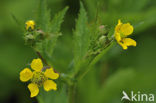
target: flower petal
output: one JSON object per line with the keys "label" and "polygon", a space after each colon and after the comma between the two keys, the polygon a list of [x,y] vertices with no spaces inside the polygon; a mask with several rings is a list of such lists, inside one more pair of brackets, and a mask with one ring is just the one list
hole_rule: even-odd
{"label": "flower petal", "polygon": [[115,33],[119,33],[120,31],[120,27],[121,29],[122,24],[121,20],[118,20],[118,23],[115,28]]}
{"label": "flower petal", "polygon": [[129,24],[131,23],[125,23],[127,24],[123,24],[120,29],[120,30],[122,34],[127,36],[128,35],[132,34],[133,30],[134,29],[132,25]]}
{"label": "flower petal", "polygon": [[57,85],[54,81],[50,80],[46,80],[43,85],[44,86],[44,90],[47,91],[53,90],[57,90]]}
{"label": "flower petal", "polygon": [[124,38],[123,41],[124,44],[128,46],[136,46],[136,41],[130,38]]}
{"label": "flower petal", "polygon": [[25,82],[31,79],[33,74],[32,71],[28,68],[26,68],[20,72],[20,80],[23,82]]}
{"label": "flower petal", "polygon": [[117,41],[121,41],[121,38],[120,33],[115,33],[115,38]]}
{"label": "flower petal", "polygon": [[31,68],[36,71],[41,71],[43,67],[42,61],[39,57],[38,59],[33,59],[32,63],[31,64]]}
{"label": "flower petal", "polygon": [[118,23],[118,25],[122,24],[121,20],[119,18]]}
{"label": "flower petal", "polygon": [[34,97],[38,95],[39,91],[39,89],[37,85],[38,84],[30,83],[28,86],[29,89],[31,93],[31,96],[29,97]]}
{"label": "flower petal", "polygon": [[45,73],[43,74],[48,78],[53,79],[57,79],[59,76],[59,74],[54,72],[53,68],[49,68],[51,69],[46,69]]}
{"label": "flower petal", "polygon": [[128,49],[127,45],[123,44],[125,43],[119,42],[118,42],[122,47],[125,51],[126,50]]}
{"label": "flower petal", "polygon": [[26,29],[27,31],[30,27],[33,31],[35,27],[35,22],[32,20],[30,20],[25,23],[26,25]]}

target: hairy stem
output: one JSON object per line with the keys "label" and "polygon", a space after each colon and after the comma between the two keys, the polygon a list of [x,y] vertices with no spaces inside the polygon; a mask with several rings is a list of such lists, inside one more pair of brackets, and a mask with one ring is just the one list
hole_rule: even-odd
{"label": "hairy stem", "polygon": [[94,57],[92,61],[91,59],[91,61],[87,67],[87,69],[85,69],[85,70],[82,74],[77,77],[77,81],[79,81],[90,71],[92,66],[96,64],[99,59],[100,58],[105,54],[106,54],[109,49],[115,44],[111,42],[109,43],[111,44],[108,44],[104,51],[100,54]]}

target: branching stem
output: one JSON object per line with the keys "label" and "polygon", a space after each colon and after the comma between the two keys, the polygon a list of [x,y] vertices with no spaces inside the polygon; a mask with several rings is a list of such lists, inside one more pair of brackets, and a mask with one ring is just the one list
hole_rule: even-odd
{"label": "branching stem", "polygon": [[42,56],[40,53],[41,52],[36,51],[36,53],[43,62],[48,66],[49,66],[47,62]]}

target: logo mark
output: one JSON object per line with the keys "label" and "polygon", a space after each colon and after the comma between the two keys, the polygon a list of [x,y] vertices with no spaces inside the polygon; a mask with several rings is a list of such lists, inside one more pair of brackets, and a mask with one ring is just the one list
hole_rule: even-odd
{"label": "logo mark", "polygon": [[122,96],[121,102],[124,98],[125,99],[130,101],[130,99],[126,93],[125,91],[121,92],[123,93],[123,98]]}
{"label": "logo mark", "polygon": [[136,93],[133,92],[135,91],[131,91],[130,95],[129,95],[124,91],[122,92],[123,96],[121,99],[121,101],[125,100],[132,101],[136,101],[141,102],[139,101],[153,102],[154,100],[154,94],[145,94],[144,92],[144,94],[139,91]]}

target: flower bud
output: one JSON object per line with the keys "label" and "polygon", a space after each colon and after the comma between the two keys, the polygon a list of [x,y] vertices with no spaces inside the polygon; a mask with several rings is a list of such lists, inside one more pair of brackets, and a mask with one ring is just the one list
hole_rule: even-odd
{"label": "flower bud", "polygon": [[99,26],[98,30],[99,29],[100,36],[101,35],[103,35],[107,33],[106,26],[104,25],[100,25],[102,26]]}
{"label": "flower bud", "polygon": [[106,36],[102,35],[99,39],[99,43],[100,45],[104,45],[105,44],[107,39]]}
{"label": "flower bud", "polygon": [[26,30],[29,31],[33,31],[35,28],[35,22],[33,20],[29,20],[25,23],[26,25]]}

